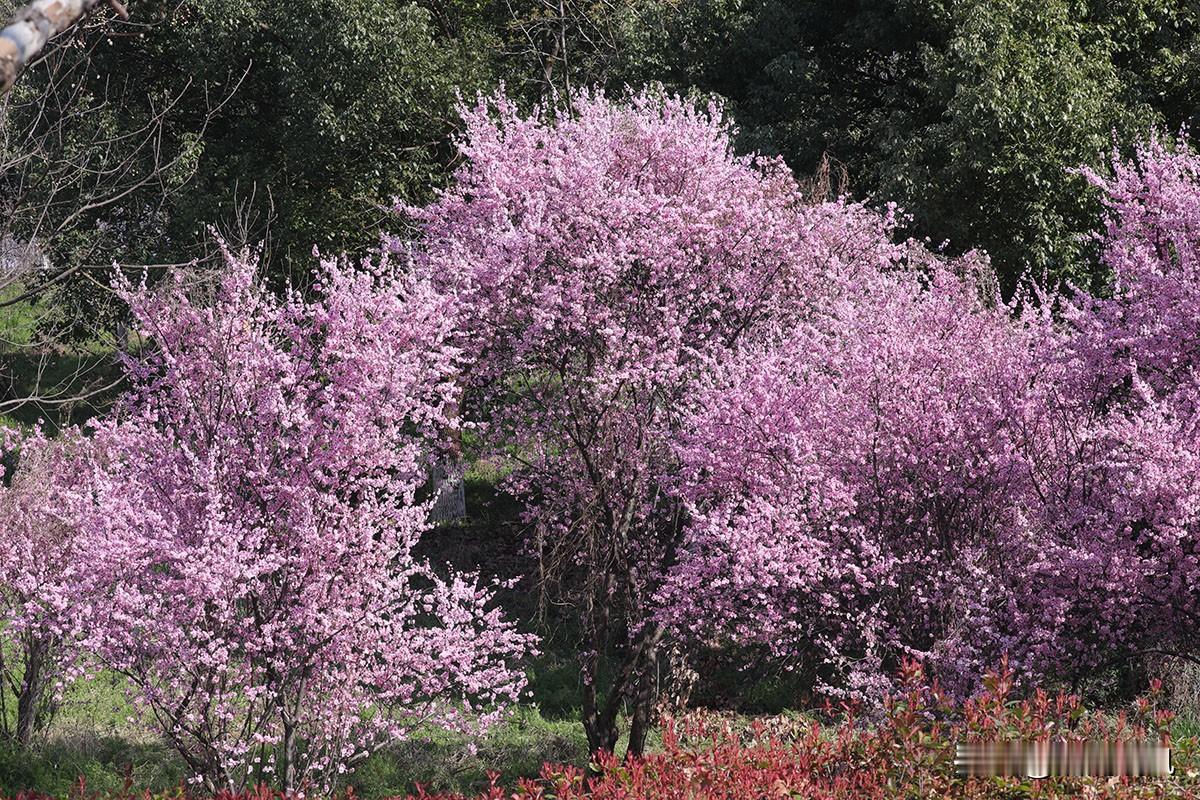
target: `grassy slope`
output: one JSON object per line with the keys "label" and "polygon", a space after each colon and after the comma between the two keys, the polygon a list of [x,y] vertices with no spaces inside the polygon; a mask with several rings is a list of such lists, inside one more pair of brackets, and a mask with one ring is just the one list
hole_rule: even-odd
{"label": "grassy slope", "polygon": [[[518,708],[511,718],[478,742],[432,732],[428,738],[411,740],[374,754],[353,776],[354,792],[367,800],[403,795],[414,790],[416,782],[437,790],[468,790],[485,785],[487,770],[498,770],[508,777],[535,776],[544,761],[585,764],[587,750],[581,727],[572,720],[546,721],[534,708]],[[128,778],[132,786],[153,791],[174,789],[187,777],[179,757],[161,744],[143,736],[123,737],[79,731],[72,735],[57,734],[31,752],[0,750],[0,792],[10,795],[25,788],[60,796],[67,794],[81,776],[93,791],[118,791]]]}
{"label": "grassy slope", "polygon": [[[115,397],[115,391],[105,389],[120,377],[121,371],[115,359],[113,343],[101,335],[86,341],[75,341],[65,345],[48,345],[40,341],[41,329],[48,324],[41,309],[33,303],[25,302],[0,308],[0,403],[36,394],[52,397],[54,401],[46,403],[26,403],[0,416],[0,424],[32,425],[43,419],[52,426],[81,423],[103,411]],[[11,288],[0,294],[0,300],[18,290]]]}
{"label": "grassy slope", "polygon": [[[585,765],[588,757],[586,741],[572,695],[566,668],[543,660],[531,666],[532,686],[547,690],[553,710],[543,713],[537,697],[515,709],[508,719],[479,740],[435,730],[375,754],[352,776],[355,792],[366,800],[403,795],[413,790],[418,783],[435,790],[466,791],[484,786],[488,770],[497,770],[510,779],[536,775],[544,761]],[[133,786],[154,791],[175,788],[186,776],[182,762],[156,735],[133,719],[119,679],[103,674],[73,686],[45,741],[29,752],[0,749],[0,793],[10,795],[25,788],[64,796],[81,776],[92,790],[118,791],[128,778]]]}

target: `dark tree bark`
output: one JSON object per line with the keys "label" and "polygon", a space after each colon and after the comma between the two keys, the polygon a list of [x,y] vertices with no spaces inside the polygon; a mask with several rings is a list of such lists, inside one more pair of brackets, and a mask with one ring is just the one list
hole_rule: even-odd
{"label": "dark tree bark", "polygon": [[26,749],[51,720],[56,710],[57,702],[52,686],[59,672],[58,651],[60,641],[55,637],[37,630],[21,634],[11,656],[0,661],[0,667],[6,698],[0,709],[7,709],[7,695],[16,701],[15,719],[5,720],[0,728],[3,738]]}
{"label": "dark tree bark", "polygon": [[18,703],[15,737],[18,744],[24,748],[30,745],[39,727],[42,707],[47,703],[46,692],[46,664],[49,648],[48,642],[40,638],[31,637],[26,644],[26,665],[17,699]]}

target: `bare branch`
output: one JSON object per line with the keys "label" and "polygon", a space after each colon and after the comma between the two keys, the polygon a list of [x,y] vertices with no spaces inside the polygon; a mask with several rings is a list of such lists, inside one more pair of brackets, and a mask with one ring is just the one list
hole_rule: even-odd
{"label": "bare branch", "polygon": [[[109,22],[95,15],[75,28],[61,47],[50,47],[25,66],[26,75],[10,93],[0,96],[0,414],[27,421],[42,415],[68,420],[106,406],[123,371],[116,365],[119,354],[137,346],[110,287],[115,263],[159,272],[193,258],[171,249],[162,236],[170,222],[173,199],[188,190],[209,127],[242,84],[248,71],[240,68],[214,83],[183,79],[171,92],[146,96],[136,76],[117,76],[95,68],[99,52],[116,33],[107,30]],[[272,220],[243,217],[237,223],[264,236]]]}
{"label": "bare branch", "polygon": [[23,67],[39,54],[50,39],[69,28],[98,6],[108,5],[124,20],[129,16],[119,0],[36,0],[17,11],[8,24],[0,33],[0,94],[7,92],[12,86]]}

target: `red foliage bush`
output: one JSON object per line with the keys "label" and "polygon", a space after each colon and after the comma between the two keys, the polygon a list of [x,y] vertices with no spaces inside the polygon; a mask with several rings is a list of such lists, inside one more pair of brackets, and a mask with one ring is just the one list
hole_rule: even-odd
{"label": "red foliage bush", "polygon": [[[842,706],[837,723],[828,725],[802,718],[762,720],[740,728],[728,719],[705,711],[666,723],[663,751],[626,762],[607,754],[596,761],[592,778],[576,767],[546,765],[538,779],[519,781],[515,788],[505,788],[499,775],[492,774],[490,786],[474,800],[518,798],[533,800],[620,800],[804,798],[813,800],[907,798],[1109,797],[1114,798],[1199,797],[1200,784],[1193,767],[1195,742],[1186,742],[1182,759],[1176,751],[1175,774],[1158,778],[1069,778],[1033,779],[961,777],[954,770],[955,744],[960,741],[1050,737],[1073,739],[1155,739],[1168,731],[1172,716],[1158,707],[1158,687],[1126,713],[1090,714],[1074,695],[1051,696],[1041,690],[1025,700],[1011,697],[1012,674],[1006,667],[988,676],[984,692],[961,707],[950,707],[938,687],[927,683],[920,667],[910,663],[903,668],[901,693],[888,701],[882,717],[862,725],[852,706]],[[467,800],[462,795],[431,795],[422,791],[409,800]]]}

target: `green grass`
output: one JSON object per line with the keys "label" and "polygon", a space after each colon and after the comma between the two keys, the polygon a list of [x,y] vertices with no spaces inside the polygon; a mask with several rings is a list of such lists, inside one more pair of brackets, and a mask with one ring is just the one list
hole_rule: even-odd
{"label": "green grass", "polygon": [[10,795],[23,790],[33,790],[54,796],[65,796],[82,779],[90,789],[100,792],[116,792],[126,784],[154,791],[164,791],[178,786],[186,777],[182,763],[177,756],[163,745],[155,743],[141,744],[114,737],[81,737],[68,739],[53,739],[29,751],[21,751],[11,748],[0,748],[0,791]]}
{"label": "green grass", "polygon": [[[586,766],[589,754],[578,710],[578,673],[563,661],[541,658],[531,664],[532,686],[545,688],[552,712],[544,714],[537,701],[517,707],[486,734],[475,738],[433,728],[373,754],[352,774],[351,787],[365,800],[402,796],[414,791],[418,783],[436,791],[471,791],[486,786],[488,770],[500,771],[507,781],[536,776],[545,761]],[[177,788],[187,777],[186,768],[176,753],[152,730],[134,719],[123,679],[113,673],[103,672],[72,685],[42,742],[26,752],[0,745],[0,796],[29,790],[65,797],[80,778],[97,793],[115,792],[127,785],[157,793]]]}
{"label": "green grass", "polygon": [[588,750],[582,727],[577,720],[546,720],[536,708],[524,706],[515,709],[511,717],[475,743],[466,738],[442,732],[396,744],[373,755],[354,774],[351,783],[356,793],[366,800],[378,800],[412,792],[418,783],[433,791],[452,791],[467,792],[481,788],[487,783],[487,771],[494,770],[500,772],[508,784],[519,778],[536,776],[544,762],[565,763],[583,766],[587,764]]}
{"label": "green grass", "polygon": [[[33,340],[41,315],[33,303],[27,301],[0,308],[0,350],[28,345]],[[23,288],[17,285],[0,292],[0,301],[19,296]]]}
{"label": "green grass", "polygon": [[[88,787],[99,792],[116,792],[126,784],[155,791],[176,788],[186,777],[184,766],[178,756],[155,734],[131,719],[132,710],[125,696],[123,680],[110,673],[103,673],[74,683],[69,689],[43,740],[26,752],[0,745],[0,792],[10,795],[21,790],[34,790],[56,796],[65,796],[81,777]],[[10,702],[8,713],[16,713]]]}
{"label": "green grass", "polygon": [[1193,714],[1188,714],[1184,715],[1180,715],[1174,722],[1172,726],[1172,733],[1176,738],[1185,739],[1200,739],[1200,716]]}
{"label": "green grass", "polygon": [[[53,427],[83,422],[104,411],[116,397],[116,392],[109,387],[121,378],[121,370],[114,357],[114,343],[111,338],[98,332],[89,338],[60,339],[51,333],[49,342],[44,340],[48,331],[54,331],[53,314],[45,303],[23,302],[0,308],[0,404],[35,395],[51,398],[49,402],[29,402],[10,408],[0,423],[32,425],[43,419]],[[19,285],[0,291],[0,301],[17,295],[22,289]]]}
{"label": "green grass", "polygon": [[[370,756],[353,774],[350,786],[365,800],[402,796],[414,791],[418,783],[436,791],[470,791],[486,786],[488,770],[500,771],[508,782],[537,775],[544,761],[585,766],[588,758],[586,739],[578,720],[547,720],[532,705],[515,708],[509,718],[478,739],[437,730],[395,744]],[[79,726],[81,720],[61,719],[47,741],[25,752],[0,746],[0,794],[11,795],[28,789],[56,796],[66,796],[81,777],[89,788],[102,793],[119,791],[126,783],[138,789],[159,792],[175,788],[188,777],[183,763],[171,749],[144,731],[127,730],[125,735],[98,735]],[[120,727],[125,721],[112,719],[106,725]]]}

